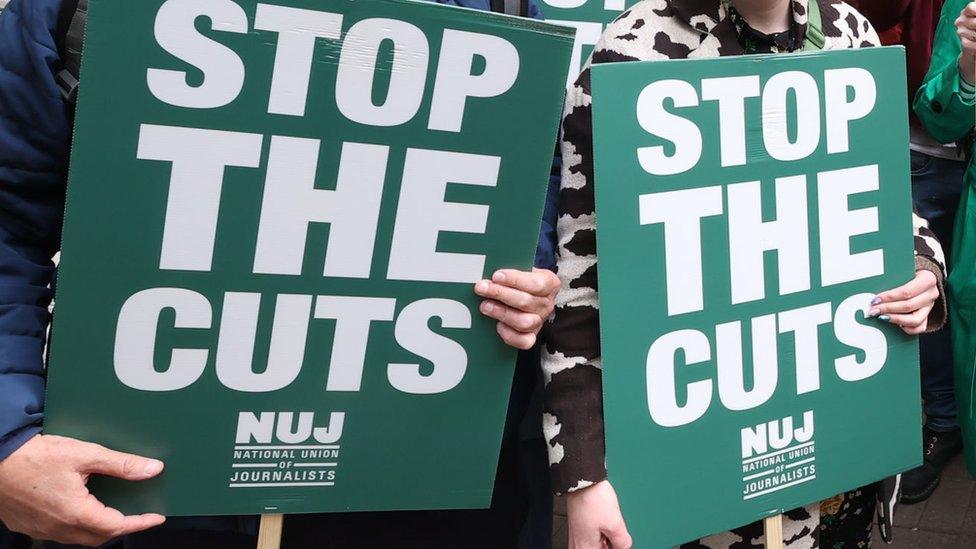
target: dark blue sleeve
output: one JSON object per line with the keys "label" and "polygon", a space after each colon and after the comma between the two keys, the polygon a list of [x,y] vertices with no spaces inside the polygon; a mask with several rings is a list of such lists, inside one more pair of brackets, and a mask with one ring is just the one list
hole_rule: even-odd
{"label": "dark blue sleeve", "polygon": [[536,251],[535,267],[542,269],[547,269],[556,272],[556,263],[555,252],[557,244],[556,226],[558,217],[558,199],[561,176],[561,159],[558,147],[553,158],[539,238]]}
{"label": "dark blue sleeve", "polygon": [[0,15],[0,460],[5,458],[38,432],[42,421],[45,385],[43,357],[55,269],[51,259],[59,247],[65,194],[70,128],[69,113],[53,78],[60,64],[53,37],[57,22],[60,0],[13,0]]}
{"label": "dark blue sleeve", "polygon": [[[561,162],[560,149],[557,141],[554,155],[539,238],[536,252],[535,267],[556,271],[556,265],[555,252],[557,244],[556,227],[558,215],[558,199],[561,176]],[[544,16],[536,0],[528,0],[529,16],[536,19],[544,19]]]}
{"label": "dark blue sleeve", "polygon": [[528,12],[529,17],[540,20],[545,18],[536,0],[529,0],[528,5]]}

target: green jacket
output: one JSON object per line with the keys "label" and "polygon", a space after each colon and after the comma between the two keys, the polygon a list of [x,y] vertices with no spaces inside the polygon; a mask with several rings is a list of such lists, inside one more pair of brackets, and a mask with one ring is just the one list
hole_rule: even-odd
{"label": "green jacket", "polygon": [[[976,411],[974,407],[974,385],[976,381],[976,307],[976,196],[973,192],[973,186],[976,182],[976,165],[970,160],[955,225],[949,275],[947,281],[949,301],[950,328],[952,332],[958,414],[965,442],[967,467],[971,473],[976,474]],[[963,102],[959,93],[960,81],[958,62],[962,45],[957,37],[954,22],[969,0],[947,0],[944,4],[934,43],[930,69],[914,101],[914,110],[930,134],[943,143],[961,141],[973,130],[976,108]]]}
{"label": "green jacket", "polygon": [[[964,104],[959,94],[959,76],[958,61],[961,51],[961,45],[956,33],[954,22],[964,7],[968,4],[968,0],[947,0],[944,4],[934,43],[931,64],[922,86],[917,93],[914,104],[914,110],[932,136],[944,143],[959,141],[973,129],[976,116],[976,107]],[[973,167],[971,163],[967,178],[973,174]]]}

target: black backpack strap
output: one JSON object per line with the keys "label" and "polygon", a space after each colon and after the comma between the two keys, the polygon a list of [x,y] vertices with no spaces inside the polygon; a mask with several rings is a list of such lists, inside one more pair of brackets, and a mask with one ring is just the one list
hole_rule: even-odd
{"label": "black backpack strap", "polygon": [[72,19],[78,7],[78,0],[62,0],[59,11],[58,20],[55,32],[55,38],[59,53],[63,50],[65,39]]}
{"label": "black backpack strap", "polygon": [[525,17],[529,17],[529,0],[490,0],[491,11],[514,16]]}
{"label": "black backpack strap", "polygon": [[63,0],[59,14],[55,37],[63,68],[56,74],[55,79],[65,100],[72,104],[76,101],[78,87],[85,26],[87,16],[88,0]]}

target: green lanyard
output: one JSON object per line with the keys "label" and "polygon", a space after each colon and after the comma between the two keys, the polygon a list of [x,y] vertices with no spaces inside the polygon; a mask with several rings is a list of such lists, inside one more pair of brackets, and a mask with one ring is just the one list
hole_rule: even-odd
{"label": "green lanyard", "polygon": [[823,31],[822,19],[818,0],[809,0],[808,7],[808,22],[802,48],[802,51],[819,51],[823,49],[825,45],[825,37]]}

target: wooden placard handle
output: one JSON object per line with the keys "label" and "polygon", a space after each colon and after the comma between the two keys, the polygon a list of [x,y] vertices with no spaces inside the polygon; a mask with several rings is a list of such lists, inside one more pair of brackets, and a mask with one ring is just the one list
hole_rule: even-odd
{"label": "wooden placard handle", "polygon": [[783,527],[782,520],[783,516],[781,514],[770,517],[764,518],[764,523],[766,543],[766,549],[783,549],[784,545],[783,540]]}
{"label": "wooden placard handle", "polygon": [[283,524],[283,514],[265,514],[261,516],[257,545],[257,549],[280,549]]}

